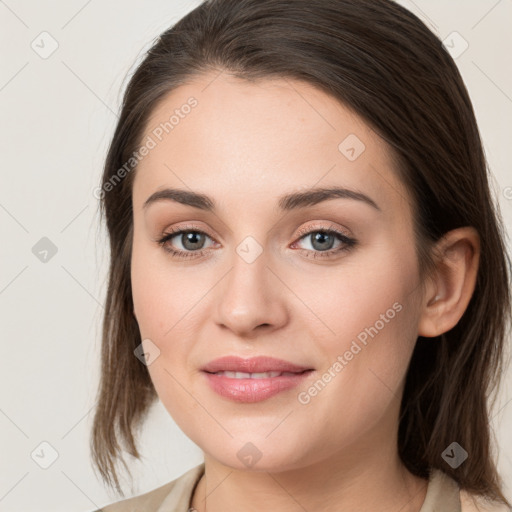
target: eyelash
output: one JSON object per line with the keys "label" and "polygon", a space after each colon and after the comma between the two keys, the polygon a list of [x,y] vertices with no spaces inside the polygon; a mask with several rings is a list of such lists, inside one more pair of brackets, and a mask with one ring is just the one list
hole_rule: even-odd
{"label": "eyelash", "polygon": [[[314,254],[306,257],[315,259],[322,258],[330,258],[337,254],[348,251],[354,247],[358,242],[354,239],[349,237],[337,230],[330,228],[320,227],[315,229],[304,229],[299,231],[299,236],[298,241],[314,233],[321,233],[329,235],[335,235],[344,245],[335,249],[331,249],[327,251],[317,251],[305,249],[299,249],[299,251],[303,251]],[[190,233],[203,234],[211,238],[207,233],[192,226],[186,226],[186,227],[166,233],[157,242],[166,252],[170,253],[171,257],[184,259],[191,258],[200,258],[210,250],[208,249],[203,249],[196,251],[185,251],[173,249],[167,245],[167,242],[178,235],[185,233]]]}

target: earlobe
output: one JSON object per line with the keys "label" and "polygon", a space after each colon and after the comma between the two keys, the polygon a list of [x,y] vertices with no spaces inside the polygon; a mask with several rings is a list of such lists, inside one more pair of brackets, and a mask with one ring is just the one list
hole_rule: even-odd
{"label": "earlobe", "polygon": [[480,249],[480,243],[477,231],[471,227],[463,227],[450,231],[437,243],[435,248],[436,268],[430,284],[426,288],[423,302],[424,304],[418,326],[418,335],[425,337],[434,337],[446,332],[455,326],[465,312],[474,291],[477,277]]}

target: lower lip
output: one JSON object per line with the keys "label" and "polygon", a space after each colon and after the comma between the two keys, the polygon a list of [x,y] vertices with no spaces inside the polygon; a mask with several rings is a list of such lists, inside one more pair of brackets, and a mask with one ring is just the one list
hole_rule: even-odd
{"label": "lower lip", "polygon": [[292,376],[284,376],[256,379],[247,378],[237,379],[211,373],[204,372],[210,386],[215,392],[224,397],[237,402],[252,403],[265,400],[280,393],[291,389],[297,386],[312,373],[312,369]]}

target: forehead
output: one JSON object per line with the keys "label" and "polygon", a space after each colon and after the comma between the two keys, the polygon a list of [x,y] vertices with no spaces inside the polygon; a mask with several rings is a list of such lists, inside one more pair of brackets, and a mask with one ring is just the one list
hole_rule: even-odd
{"label": "forehead", "polygon": [[344,186],[376,195],[385,209],[391,208],[393,202],[407,195],[397,177],[390,148],[359,116],[336,99],[307,83],[286,78],[267,79],[251,82],[217,72],[197,76],[192,80],[168,93],[153,110],[147,121],[142,143],[151,140],[152,148],[138,165],[134,185],[134,205],[140,207],[147,196],[156,190],[168,186],[193,189],[220,198],[232,193],[247,192],[255,199],[268,200],[270,196],[317,186]]}

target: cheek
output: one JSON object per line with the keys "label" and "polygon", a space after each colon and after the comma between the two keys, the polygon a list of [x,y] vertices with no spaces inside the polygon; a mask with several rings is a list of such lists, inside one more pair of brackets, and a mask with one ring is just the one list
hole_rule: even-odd
{"label": "cheek", "polygon": [[349,350],[351,340],[358,339],[363,343],[374,337],[385,338],[393,333],[398,344],[410,337],[408,325],[415,322],[417,312],[414,305],[418,295],[418,276],[415,255],[412,250],[402,251],[398,247],[381,245],[373,250],[359,253],[357,257],[336,269],[329,269],[312,277],[305,276],[294,283],[294,289],[298,296],[306,298],[305,302],[314,316],[310,316],[325,352]]}
{"label": "cheek", "polygon": [[192,331],[198,328],[204,315],[202,298],[205,290],[198,286],[190,286],[194,281],[193,272],[171,270],[171,266],[166,259],[168,255],[157,253],[162,249],[156,249],[136,243],[133,249],[131,271],[133,301],[137,316],[137,320],[142,340],[151,339],[150,348],[158,355],[147,368],[158,395],[171,415],[178,417],[182,414],[190,414],[196,402],[190,400],[190,395],[183,392],[183,386],[187,386],[189,375],[192,370],[189,358],[194,349],[194,342],[197,338]]}
{"label": "cheek", "polygon": [[[323,398],[313,400],[335,403],[342,401],[347,406],[341,414],[354,414],[354,421],[359,421],[355,416],[380,415],[399,392],[417,337],[418,306],[417,269],[414,253],[390,249],[371,256],[365,261],[331,274],[328,278],[316,282],[316,287],[301,291],[308,296],[308,304],[322,322],[311,322],[309,337],[316,340],[316,346],[323,362],[322,374],[328,382],[324,388],[319,384]],[[320,333],[318,325],[327,327]]]}
{"label": "cheek", "polygon": [[194,408],[195,403],[184,390],[184,385],[187,381],[187,357],[192,348],[194,337],[186,334],[187,327],[194,315],[192,306],[198,299],[194,293],[194,288],[186,285],[187,279],[181,273],[169,272],[167,266],[159,260],[159,256],[150,248],[135,244],[132,255],[131,272],[133,300],[142,341],[148,339],[155,345],[150,345],[151,349],[159,354],[147,368],[158,396],[170,415],[180,423],[195,413]]}
{"label": "cheek", "polygon": [[136,236],[132,252],[131,271],[132,297],[142,337],[153,339],[158,344],[171,337],[177,324],[190,308],[190,304],[193,299],[193,288],[185,285],[183,277],[180,273],[167,271],[171,267],[165,262],[166,255],[158,253],[163,249],[153,248],[147,243],[139,242]]}

